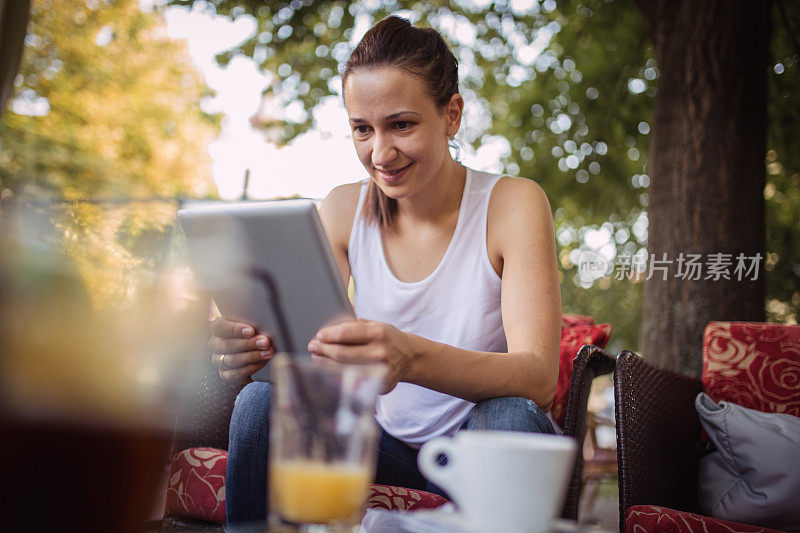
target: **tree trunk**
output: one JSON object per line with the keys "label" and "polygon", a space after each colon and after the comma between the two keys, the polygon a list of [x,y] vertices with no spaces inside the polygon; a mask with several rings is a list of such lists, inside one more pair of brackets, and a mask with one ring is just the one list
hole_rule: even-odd
{"label": "tree trunk", "polygon": [[19,69],[25,39],[30,7],[30,0],[0,0],[0,49],[2,53],[0,57],[0,116],[2,116],[6,102],[13,92],[13,83]]}
{"label": "tree trunk", "polygon": [[[662,367],[699,377],[702,367],[702,333],[710,320],[764,321],[765,210],[764,206],[767,78],[769,55],[770,1],[716,0],[637,0],[652,33],[660,75],[653,122],[648,168],[651,179],[648,213],[649,221],[648,252],[672,262],[665,278],[658,270],[645,284],[640,348],[643,356]],[[701,273],[700,280],[684,279],[678,269],[679,254],[700,254]],[[757,253],[762,257],[757,270],[737,280],[744,272],[735,272],[739,253],[746,257],[744,266],[750,267]],[[714,274],[708,264],[716,259],[729,260],[727,280]],[[731,254],[729,258],[710,255]]]}

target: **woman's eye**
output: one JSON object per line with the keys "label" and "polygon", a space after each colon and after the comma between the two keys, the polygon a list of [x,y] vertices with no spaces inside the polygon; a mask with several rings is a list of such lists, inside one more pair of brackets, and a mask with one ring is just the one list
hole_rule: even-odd
{"label": "woman's eye", "polygon": [[409,121],[397,121],[395,124],[396,127],[401,130],[406,129],[407,129],[413,124]]}
{"label": "woman's eye", "polygon": [[354,131],[359,134],[363,135],[368,133],[368,126],[358,126],[354,128]]}

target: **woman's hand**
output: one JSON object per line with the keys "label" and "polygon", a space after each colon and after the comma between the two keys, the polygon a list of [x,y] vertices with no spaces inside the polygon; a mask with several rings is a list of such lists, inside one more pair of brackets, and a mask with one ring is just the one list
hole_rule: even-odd
{"label": "woman's hand", "polygon": [[227,382],[236,383],[246,383],[250,381],[250,376],[265,365],[274,354],[274,349],[269,338],[264,335],[256,335],[253,327],[244,323],[228,321],[222,317],[217,317],[210,325],[212,335],[207,343],[212,354],[212,364],[218,369],[220,377]]}
{"label": "woman's hand", "polygon": [[313,355],[326,357],[344,363],[364,364],[369,363],[382,363],[388,366],[384,393],[390,392],[399,381],[406,381],[414,358],[413,337],[386,323],[358,319],[322,328],[308,345],[308,349]]}

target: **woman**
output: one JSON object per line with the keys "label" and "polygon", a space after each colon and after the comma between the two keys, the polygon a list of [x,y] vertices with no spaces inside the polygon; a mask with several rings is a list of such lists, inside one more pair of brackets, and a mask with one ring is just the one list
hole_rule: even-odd
{"label": "woman", "polygon": [[[474,429],[554,432],[547,416],[557,381],[561,307],[551,211],[545,194],[533,181],[474,171],[451,159],[448,143],[459,129],[464,104],[457,87],[457,61],[435,30],[413,28],[406,20],[390,16],[369,30],[350,57],[343,74],[343,94],[357,154],[370,176],[366,181],[336,187],[323,202],[319,211],[344,282],[354,277],[356,320],[321,329],[308,346],[310,353],[344,362],[382,361],[389,367],[388,393],[379,398],[375,412],[382,431],[376,482],[442,492],[423,478],[416,467],[416,451],[429,438]],[[238,396],[232,417],[226,490],[228,524],[265,519],[269,383],[249,383]],[[247,325],[219,318],[213,324],[210,345],[223,380],[245,382],[275,354],[268,338]]]}

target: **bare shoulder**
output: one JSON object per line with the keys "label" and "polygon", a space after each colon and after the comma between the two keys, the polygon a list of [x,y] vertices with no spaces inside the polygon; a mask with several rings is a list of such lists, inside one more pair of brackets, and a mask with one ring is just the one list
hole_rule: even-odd
{"label": "bare shoulder", "polygon": [[533,180],[524,178],[504,176],[498,180],[491,194],[489,208],[490,226],[492,221],[512,224],[530,222],[537,220],[548,219],[552,222],[552,216],[548,199],[542,188]]}
{"label": "bare shoulder", "polygon": [[[487,247],[493,264],[501,265],[509,247],[520,247],[525,240],[530,240],[533,246],[553,239],[553,219],[549,201],[543,189],[532,179],[503,176],[496,184],[490,196],[487,218]],[[529,239],[520,239],[526,235]]]}
{"label": "bare shoulder", "polygon": [[334,187],[323,200],[321,208],[329,207],[331,212],[335,213],[343,211],[351,211],[354,216],[362,184],[360,181],[341,185]]}
{"label": "bare shoulder", "polygon": [[353,222],[357,208],[362,182],[355,182],[335,187],[323,200],[319,209],[321,220],[330,240],[338,246],[342,246],[346,249],[348,244]]}

